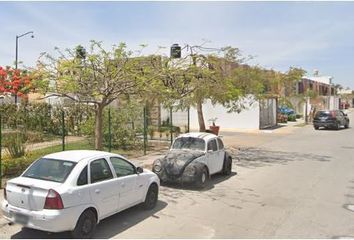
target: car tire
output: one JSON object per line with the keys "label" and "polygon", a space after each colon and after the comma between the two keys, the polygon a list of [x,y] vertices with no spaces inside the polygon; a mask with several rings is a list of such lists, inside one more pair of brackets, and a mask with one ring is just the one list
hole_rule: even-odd
{"label": "car tire", "polygon": [[204,188],[206,185],[208,181],[208,172],[206,168],[207,167],[204,167],[198,177],[196,184],[196,186],[200,188]]}
{"label": "car tire", "polygon": [[223,174],[226,175],[230,175],[232,172],[232,159],[233,158],[229,157],[225,159],[224,162]]}
{"label": "car tire", "polygon": [[338,130],[340,129],[340,124],[338,123],[336,123],[335,129]]}
{"label": "car tire", "polygon": [[346,123],[345,126],[346,129],[349,128],[349,123]]}
{"label": "car tire", "polygon": [[148,190],[146,195],[145,200],[143,203],[143,207],[145,210],[149,210],[153,209],[156,205],[158,200],[158,186],[155,184],[151,184]]}
{"label": "car tire", "polygon": [[93,235],[95,231],[97,223],[97,220],[95,214],[92,210],[87,210],[83,212],[79,218],[74,230],[72,232],[72,237],[79,239],[85,239],[92,238]]}
{"label": "car tire", "polygon": [[319,130],[319,126],[314,126],[315,131],[316,130]]}

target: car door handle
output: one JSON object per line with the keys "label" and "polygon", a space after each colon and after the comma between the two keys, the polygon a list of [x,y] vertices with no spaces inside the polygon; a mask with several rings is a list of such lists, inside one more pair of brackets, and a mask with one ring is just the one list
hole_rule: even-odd
{"label": "car door handle", "polygon": [[96,189],[95,192],[97,194],[101,193],[100,192],[100,189]]}

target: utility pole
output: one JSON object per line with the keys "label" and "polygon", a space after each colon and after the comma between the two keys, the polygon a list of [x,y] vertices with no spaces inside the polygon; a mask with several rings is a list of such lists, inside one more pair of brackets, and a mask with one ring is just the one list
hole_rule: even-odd
{"label": "utility pole", "polygon": [[[17,71],[18,67],[18,42],[19,38],[20,38],[29,34],[33,34],[31,36],[31,38],[34,38],[34,32],[32,31],[30,31],[20,35],[16,35],[16,41],[15,56],[15,68]],[[15,93],[15,103],[17,106],[18,99],[17,95]]]}

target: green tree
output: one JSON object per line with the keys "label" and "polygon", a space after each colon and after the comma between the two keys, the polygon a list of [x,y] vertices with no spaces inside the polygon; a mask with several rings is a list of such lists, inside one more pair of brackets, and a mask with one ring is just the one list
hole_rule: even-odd
{"label": "green tree", "polygon": [[[101,42],[91,41],[89,50],[85,50],[81,45],[73,49],[67,49],[63,52],[58,49],[59,57],[54,57],[48,54],[45,55],[45,60],[40,62],[38,72],[38,79],[42,79],[41,88],[47,91],[51,91],[70,98],[78,102],[95,106],[95,148],[101,150],[103,146],[103,109],[121,96],[132,95],[145,91],[146,86],[149,86],[148,79],[149,74],[148,61],[143,60],[138,56],[134,56],[132,51],[127,50],[126,44],[122,43],[117,46],[113,45],[111,49],[107,50],[103,47]],[[47,79],[46,84],[43,84],[43,79]]]}
{"label": "green tree", "polygon": [[241,97],[242,92],[234,89],[228,89],[232,87],[230,83],[232,76],[232,70],[242,62],[240,51],[237,48],[227,47],[220,49],[211,49],[200,46],[186,46],[190,51],[187,55],[180,59],[175,59],[163,58],[160,71],[160,81],[161,85],[160,90],[161,95],[165,103],[170,106],[176,104],[181,108],[186,108],[190,106],[195,106],[198,114],[199,131],[206,131],[204,116],[202,107],[204,102],[210,98],[213,104],[220,103],[224,104],[236,101]]}

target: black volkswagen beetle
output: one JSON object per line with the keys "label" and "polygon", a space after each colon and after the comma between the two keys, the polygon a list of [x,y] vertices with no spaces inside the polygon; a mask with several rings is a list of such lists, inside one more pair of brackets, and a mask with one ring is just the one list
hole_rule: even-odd
{"label": "black volkswagen beetle", "polygon": [[232,157],[225,151],[223,141],[216,135],[209,133],[201,133],[197,132],[195,133],[189,133],[181,135],[175,139],[170,150],[164,158],[155,160],[153,164],[153,170],[159,177],[162,183],[167,182],[190,183],[194,184],[199,187],[204,187],[211,175],[221,172],[226,175],[230,175],[232,170]]}

